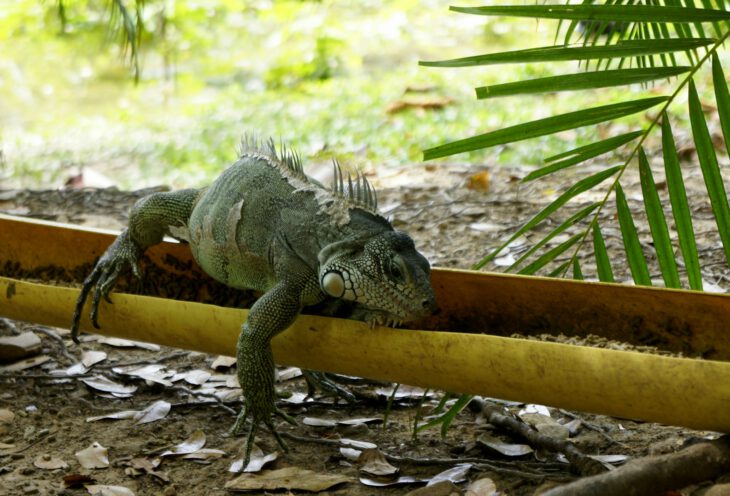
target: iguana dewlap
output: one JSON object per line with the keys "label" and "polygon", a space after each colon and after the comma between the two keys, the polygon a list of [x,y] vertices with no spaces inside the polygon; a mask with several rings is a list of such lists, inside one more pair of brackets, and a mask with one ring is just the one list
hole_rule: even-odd
{"label": "iguana dewlap", "polygon": [[263,294],[252,307],[240,333],[237,348],[237,371],[244,397],[244,406],[233,427],[235,433],[242,431],[246,420],[250,417],[244,463],[246,467],[259,423],[267,425],[281,445],[286,448],[271,422],[273,413],[284,415],[275,406],[275,371],[270,342],[273,337],[291,325],[303,307],[329,299],[341,299],[356,303],[359,317],[373,324],[385,324],[418,319],[431,313],[434,308],[429,263],[416,249],[411,238],[393,227],[378,211],[374,191],[362,176],[344,178],[336,162],[333,186],[330,190],[305,175],[297,155],[284,149],[277,151],[271,141],[263,145],[248,138],[243,144],[240,158],[209,187],[151,194],[135,203],[130,213],[128,226],[101,257],[84,283],[73,315],[72,336],[77,339],[80,314],[93,287],[91,320],[98,328],[98,305],[101,297],[107,298],[121,271],[129,267],[139,276],[137,263],[146,248],[162,241],[164,234],[188,241],[196,262],[213,278],[231,287],[259,290]]}

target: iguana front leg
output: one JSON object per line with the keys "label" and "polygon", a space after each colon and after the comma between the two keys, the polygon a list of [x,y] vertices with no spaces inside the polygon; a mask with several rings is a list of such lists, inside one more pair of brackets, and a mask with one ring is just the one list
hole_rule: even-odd
{"label": "iguana front leg", "polygon": [[232,428],[233,435],[243,432],[246,420],[250,418],[251,424],[248,429],[243,464],[244,469],[248,464],[252,448],[259,425],[262,423],[268,427],[283,450],[287,450],[286,444],[279,435],[271,418],[275,414],[296,425],[296,421],[275,407],[275,367],[271,347],[272,338],[290,326],[300,312],[302,306],[302,295],[306,293],[308,283],[302,278],[298,281],[289,278],[280,282],[261,297],[252,307],[240,333],[237,348],[237,373],[244,397],[244,405]]}
{"label": "iguana front leg", "polygon": [[102,297],[111,302],[108,295],[124,269],[131,268],[135,276],[140,277],[137,265],[139,259],[148,247],[160,243],[171,227],[178,227],[187,223],[201,190],[187,189],[177,191],[151,194],[137,201],[130,211],[129,227],[122,232],[100,258],[90,275],[84,281],[73,315],[71,328],[73,341],[78,342],[79,324],[84,305],[91,291],[96,287],[92,298],[91,319],[93,325],[98,329],[98,307]]}

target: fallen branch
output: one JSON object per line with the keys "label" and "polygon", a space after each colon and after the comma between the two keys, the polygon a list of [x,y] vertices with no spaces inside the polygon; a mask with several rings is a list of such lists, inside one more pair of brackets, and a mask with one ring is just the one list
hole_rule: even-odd
{"label": "fallen branch", "polygon": [[605,467],[599,462],[582,453],[574,444],[566,440],[554,438],[541,433],[522,421],[503,413],[503,409],[496,404],[479,398],[471,400],[479,406],[487,422],[495,426],[506,429],[524,438],[531,446],[550,451],[563,453],[570,463],[573,470],[582,475],[592,475],[605,472]]}
{"label": "fallen branch", "polygon": [[695,444],[672,454],[647,457],[630,462],[623,466],[607,473],[581,479],[569,484],[546,491],[543,496],[573,496],[589,494],[599,494],[603,496],[661,495],[670,490],[677,490],[692,484],[714,479],[730,471],[730,435],[726,435],[716,440]]}

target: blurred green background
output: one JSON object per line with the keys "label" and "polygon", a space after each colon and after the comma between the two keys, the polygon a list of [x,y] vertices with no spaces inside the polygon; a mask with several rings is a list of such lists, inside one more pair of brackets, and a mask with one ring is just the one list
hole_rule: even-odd
{"label": "blurred green background", "polygon": [[[82,170],[97,172],[123,188],[138,188],[165,183],[173,187],[204,185],[235,159],[239,140],[246,131],[280,139],[297,149],[308,162],[328,162],[334,154],[347,165],[366,171],[422,161],[421,150],[437,144],[579,107],[573,94],[568,102],[554,95],[477,102],[473,87],[563,72],[559,65],[503,66],[450,70],[419,67],[417,62],[551,44],[555,27],[554,23],[483,18],[448,12],[448,2],[407,0],[329,1],[148,0],[143,7],[138,83],[119,29],[113,28],[120,15],[108,0],[18,0],[0,2],[0,187],[58,187]],[[523,146],[510,146],[453,157],[445,162],[539,164],[543,156],[580,144],[582,133],[595,133],[595,128],[543,138]],[[593,104],[612,100],[611,90],[597,97],[582,96]],[[120,2],[133,11],[135,2]]]}

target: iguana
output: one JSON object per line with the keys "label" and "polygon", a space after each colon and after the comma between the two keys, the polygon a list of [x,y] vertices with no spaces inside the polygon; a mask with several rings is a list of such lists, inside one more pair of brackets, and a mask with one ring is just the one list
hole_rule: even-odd
{"label": "iguana", "polygon": [[189,243],[194,258],[207,274],[230,287],[256,290],[264,293],[252,307],[240,333],[237,345],[237,372],[244,398],[244,405],[232,428],[233,434],[240,434],[250,416],[243,466],[247,465],[257,430],[261,423],[266,425],[284,450],[286,445],[274,427],[272,416],[277,413],[288,421],[294,421],[275,406],[275,371],[270,342],[273,337],[291,325],[303,307],[331,299],[345,300],[356,305],[359,319],[375,324],[387,325],[424,317],[433,311],[435,302],[430,280],[430,263],[419,253],[408,235],[394,229],[388,220],[378,213],[376,195],[366,179],[361,174],[345,177],[335,160],[333,185],[330,190],[305,174],[299,156],[282,145],[278,151],[272,140],[261,142],[252,138],[244,138],[239,159],[227,169],[207,188],[154,193],[139,200],[130,211],[129,224],[101,257],[83,284],[72,319],[72,337],[78,343],[79,321],[85,302],[94,287],[90,319],[98,329],[98,306],[102,297],[106,299],[122,271],[131,268],[135,276],[141,277],[137,264],[145,249],[162,241],[165,234]]}

